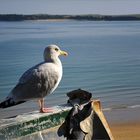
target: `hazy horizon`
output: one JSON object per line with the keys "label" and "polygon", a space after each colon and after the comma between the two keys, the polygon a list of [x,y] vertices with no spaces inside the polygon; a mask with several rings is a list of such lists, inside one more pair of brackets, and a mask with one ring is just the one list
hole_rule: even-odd
{"label": "hazy horizon", "polygon": [[105,14],[109,15],[134,14],[140,14],[140,1],[138,0],[94,0],[23,0],[11,0],[13,1],[7,0],[0,0],[1,4],[0,5],[0,14],[73,14],[71,15],[78,14]]}

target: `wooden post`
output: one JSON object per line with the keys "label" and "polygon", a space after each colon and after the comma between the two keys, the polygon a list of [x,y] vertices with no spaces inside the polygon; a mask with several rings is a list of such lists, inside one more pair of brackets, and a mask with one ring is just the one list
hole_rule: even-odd
{"label": "wooden post", "polygon": [[92,107],[95,112],[99,118],[107,133],[110,139],[110,140],[114,140],[114,138],[111,131],[109,126],[102,111],[101,104],[100,100],[93,100],[92,103]]}

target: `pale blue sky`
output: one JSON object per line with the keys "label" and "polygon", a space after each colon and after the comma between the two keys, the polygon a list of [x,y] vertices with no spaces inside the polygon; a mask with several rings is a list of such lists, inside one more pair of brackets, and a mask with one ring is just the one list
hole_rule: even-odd
{"label": "pale blue sky", "polygon": [[140,0],[0,0],[0,14],[36,14],[40,13],[55,14],[111,14],[140,14]]}

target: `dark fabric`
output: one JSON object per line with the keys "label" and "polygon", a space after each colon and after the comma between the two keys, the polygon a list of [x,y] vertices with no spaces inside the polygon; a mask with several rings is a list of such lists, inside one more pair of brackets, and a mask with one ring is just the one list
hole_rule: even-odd
{"label": "dark fabric", "polygon": [[67,94],[69,98],[68,103],[70,103],[72,106],[73,107],[69,112],[65,120],[65,121],[60,127],[58,131],[58,135],[66,137],[67,140],[110,140],[110,139],[106,130],[100,119],[96,113],[94,111],[92,106],[91,106],[93,101],[91,101],[91,93],[85,91],[80,89],[70,92]]}

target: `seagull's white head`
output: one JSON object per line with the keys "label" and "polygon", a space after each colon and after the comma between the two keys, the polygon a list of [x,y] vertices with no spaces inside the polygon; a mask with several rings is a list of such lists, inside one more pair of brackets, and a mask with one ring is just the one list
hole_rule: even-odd
{"label": "seagull's white head", "polygon": [[69,54],[67,52],[60,50],[60,48],[56,45],[49,45],[49,46],[45,48],[44,53],[44,60],[47,61],[58,59],[58,57],[61,55],[66,56]]}

